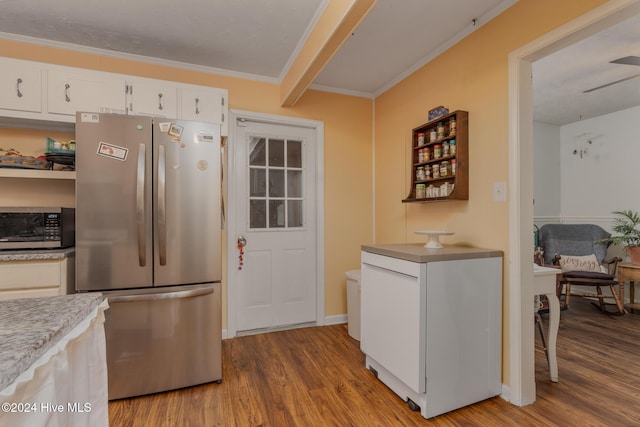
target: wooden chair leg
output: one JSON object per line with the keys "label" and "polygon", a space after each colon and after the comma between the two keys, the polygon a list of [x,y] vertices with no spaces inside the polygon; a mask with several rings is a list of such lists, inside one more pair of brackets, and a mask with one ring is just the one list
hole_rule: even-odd
{"label": "wooden chair leg", "polygon": [[597,295],[596,293],[596,295],[599,301],[599,306],[601,311],[606,312],[606,308],[602,291],[600,286],[596,286]]}
{"label": "wooden chair leg", "polygon": [[569,282],[566,282],[565,287],[565,303],[564,305],[567,310],[569,308],[570,296],[570,292],[571,286]]}
{"label": "wooden chair leg", "polygon": [[620,299],[616,290],[615,289],[615,285],[611,285],[610,287],[612,295],[615,301],[616,306],[620,314],[625,314],[625,311],[623,303]]}

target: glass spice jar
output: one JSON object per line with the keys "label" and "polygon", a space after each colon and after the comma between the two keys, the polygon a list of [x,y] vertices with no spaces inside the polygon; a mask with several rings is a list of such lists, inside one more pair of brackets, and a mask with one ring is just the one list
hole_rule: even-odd
{"label": "glass spice jar", "polygon": [[428,147],[427,147],[422,150],[424,150],[423,161],[426,161],[424,162],[431,160],[431,149]]}
{"label": "glass spice jar", "polygon": [[446,177],[451,175],[451,165],[449,161],[442,161],[444,162],[440,163],[440,176],[442,177]]}
{"label": "glass spice jar", "polygon": [[450,148],[450,155],[455,157],[457,149],[456,142],[456,141],[457,140],[453,139],[449,142]]}
{"label": "glass spice jar", "polygon": [[437,165],[433,165],[431,173],[432,178],[435,179],[441,178],[440,177],[440,168],[439,164],[435,164]]}
{"label": "glass spice jar", "polygon": [[450,146],[449,142],[445,141],[442,145],[442,156],[445,157],[450,155]]}
{"label": "glass spice jar", "polygon": [[456,174],[456,159],[452,159],[451,162],[451,174],[454,175]]}
{"label": "glass spice jar", "polygon": [[437,138],[437,132],[435,128],[430,130],[430,142],[436,142]]}
{"label": "glass spice jar", "polygon": [[449,122],[449,136],[453,136],[456,134],[457,126],[456,118],[454,117],[452,117]]}
{"label": "glass spice jar", "polygon": [[419,133],[418,136],[418,146],[423,146],[425,143],[425,134],[423,133]]}
{"label": "glass spice jar", "polygon": [[416,170],[416,180],[421,181],[425,180],[425,172],[423,167],[418,167]]}
{"label": "glass spice jar", "polygon": [[438,144],[434,146],[433,153],[433,157],[434,159],[438,159],[442,157],[442,146],[439,144]]}
{"label": "glass spice jar", "polygon": [[441,122],[440,121],[437,125],[437,138],[439,139],[444,138],[445,134],[444,124]]}
{"label": "glass spice jar", "polygon": [[416,184],[416,191],[415,191],[417,200],[418,199],[425,198],[426,194],[426,188],[425,184]]}

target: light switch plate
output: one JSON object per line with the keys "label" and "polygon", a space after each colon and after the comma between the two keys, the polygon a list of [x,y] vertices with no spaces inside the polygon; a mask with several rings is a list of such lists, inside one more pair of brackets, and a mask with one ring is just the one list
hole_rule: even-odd
{"label": "light switch plate", "polygon": [[506,182],[495,182],[493,185],[493,198],[494,202],[506,202]]}

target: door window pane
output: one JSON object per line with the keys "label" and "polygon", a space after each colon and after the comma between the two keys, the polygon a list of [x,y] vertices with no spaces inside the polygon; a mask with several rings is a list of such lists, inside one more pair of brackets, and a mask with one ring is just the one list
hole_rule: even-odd
{"label": "door window pane", "polygon": [[288,140],[287,143],[287,166],[293,168],[302,168],[302,141]]}
{"label": "door window pane", "polygon": [[250,168],[250,197],[266,197],[266,173],[265,169]]}
{"label": "door window pane", "polygon": [[298,227],[303,227],[303,200],[290,200],[287,202],[288,210],[288,221],[287,226],[291,228]]}
{"label": "door window pane", "polygon": [[285,175],[284,170],[277,170],[269,169],[269,197],[285,197]]}
{"label": "door window pane", "polygon": [[250,228],[266,228],[266,200],[250,200],[249,207],[250,205]]}
{"label": "door window pane", "polygon": [[284,145],[285,147],[284,140],[280,139],[270,139],[268,144],[269,150],[269,166],[284,167]]}
{"label": "door window pane", "polygon": [[285,205],[284,200],[269,200],[269,228],[280,228],[285,226]]}
{"label": "door window pane", "polygon": [[302,197],[302,171],[298,170],[287,170],[287,197],[295,197],[297,198]]}
{"label": "door window pane", "polygon": [[265,154],[265,146],[266,142],[265,138],[252,138],[249,144],[249,165],[254,166],[264,166],[266,157]]}

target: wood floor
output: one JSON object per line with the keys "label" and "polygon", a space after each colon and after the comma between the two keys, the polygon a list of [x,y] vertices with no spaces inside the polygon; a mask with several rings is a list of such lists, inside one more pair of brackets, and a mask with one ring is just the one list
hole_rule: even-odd
{"label": "wood floor", "polygon": [[208,384],[165,393],[109,402],[110,426],[386,426],[640,426],[640,313],[616,317],[599,313],[585,299],[575,298],[570,310],[562,312],[558,343],[559,383],[549,383],[546,361],[539,340],[536,349],[537,401],[532,405],[517,407],[497,397],[427,420],[423,419],[418,412],[412,412],[405,403],[364,368],[364,356],[359,349],[359,343],[348,336],[345,325],[298,329],[230,339],[223,342],[223,380],[221,384]]}

